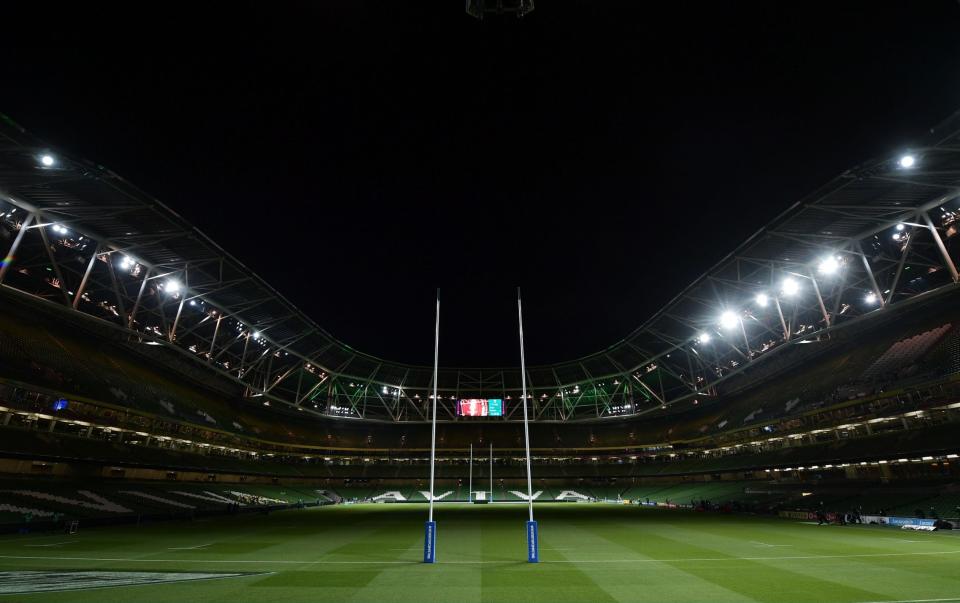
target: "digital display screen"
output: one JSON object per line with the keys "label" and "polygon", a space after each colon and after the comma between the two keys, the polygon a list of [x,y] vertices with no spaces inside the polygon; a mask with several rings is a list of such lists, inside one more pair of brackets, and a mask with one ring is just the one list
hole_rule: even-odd
{"label": "digital display screen", "polygon": [[503,415],[503,399],[460,399],[457,408],[459,416],[480,417],[490,416],[495,417],[499,417]]}

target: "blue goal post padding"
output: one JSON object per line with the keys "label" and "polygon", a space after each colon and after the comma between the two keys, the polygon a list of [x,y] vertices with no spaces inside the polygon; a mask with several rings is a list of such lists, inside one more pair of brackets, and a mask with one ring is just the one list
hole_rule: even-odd
{"label": "blue goal post padding", "polygon": [[528,521],[526,525],[527,539],[528,561],[530,563],[539,563],[538,531],[538,525],[536,521]]}
{"label": "blue goal post padding", "polygon": [[425,563],[436,563],[436,553],[435,549],[436,541],[436,521],[428,521],[425,525],[424,556],[423,561]]}

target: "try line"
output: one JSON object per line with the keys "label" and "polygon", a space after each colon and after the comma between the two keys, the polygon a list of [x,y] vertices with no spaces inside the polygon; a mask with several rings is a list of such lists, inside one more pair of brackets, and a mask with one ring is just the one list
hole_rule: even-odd
{"label": "try line", "polygon": [[[132,558],[100,558],[96,557],[0,555],[0,560],[90,561],[99,562],[148,563],[184,563],[306,565],[326,564],[333,565],[404,565],[419,564],[414,560],[369,560],[258,560],[240,559],[236,560],[214,559],[207,560],[190,558],[180,559],[164,559],[144,557]],[[874,558],[951,555],[960,553],[960,549],[947,551],[818,555],[754,556],[734,557],[708,557],[657,559],[652,558],[638,559],[594,559],[572,560],[545,560],[541,563],[564,564],[634,564],[657,563],[710,562],[795,560],[841,559],[850,558]],[[513,564],[513,561],[456,560],[441,562],[447,564],[475,565],[490,564]]]}

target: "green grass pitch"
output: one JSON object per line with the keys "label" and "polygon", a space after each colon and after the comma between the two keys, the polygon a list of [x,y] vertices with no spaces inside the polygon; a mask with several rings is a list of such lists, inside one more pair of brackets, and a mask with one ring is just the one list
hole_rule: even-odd
{"label": "green grass pitch", "polygon": [[[14,584],[41,585],[52,577],[22,571],[114,572],[122,578],[154,572],[181,572],[234,575],[211,579],[89,589],[99,583],[79,581],[72,591],[0,594],[0,602],[185,602],[189,601],[256,602],[538,602],[672,601],[695,602],[793,602],[954,601],[960,598],[960,538],[950,533],[909,533],[877,526],[820,526],[780,519],[714,515],[599,504],[538,504],[535,509],[540,524],[541,564],[525,563],[525,505],[437,504],[438,564],[431,566],[420,564],[426,505],[356,505],[278,512],[273,514],[115,528],[83,529],[76,535],[3,536],[0,540],[0,592],[15,590]],[[70,576],[52,576],[57,585],[71,584]]]}

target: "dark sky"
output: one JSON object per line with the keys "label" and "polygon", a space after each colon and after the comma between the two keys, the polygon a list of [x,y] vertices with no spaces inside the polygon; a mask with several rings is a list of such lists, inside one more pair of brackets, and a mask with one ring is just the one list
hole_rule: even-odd
{"label": "dark sky", "polygon": [[541,0],[527,18],[473,20],[463,12],[463,2],[351,2],[41,3],[5,4],[0,110],[57,148],[109,166],[189,219],[334,334],[357,349],[400,361],[432,362],[433,289],[442,288],[442,365],[517,365],[515,286],[523,286],[528,363],[563,360],[598,350],[621,339],[685,286],[791,203],[848,167],[872,157],[896,153],[960,106],[960,6],[955,0],[885,2],[618,2]]}

